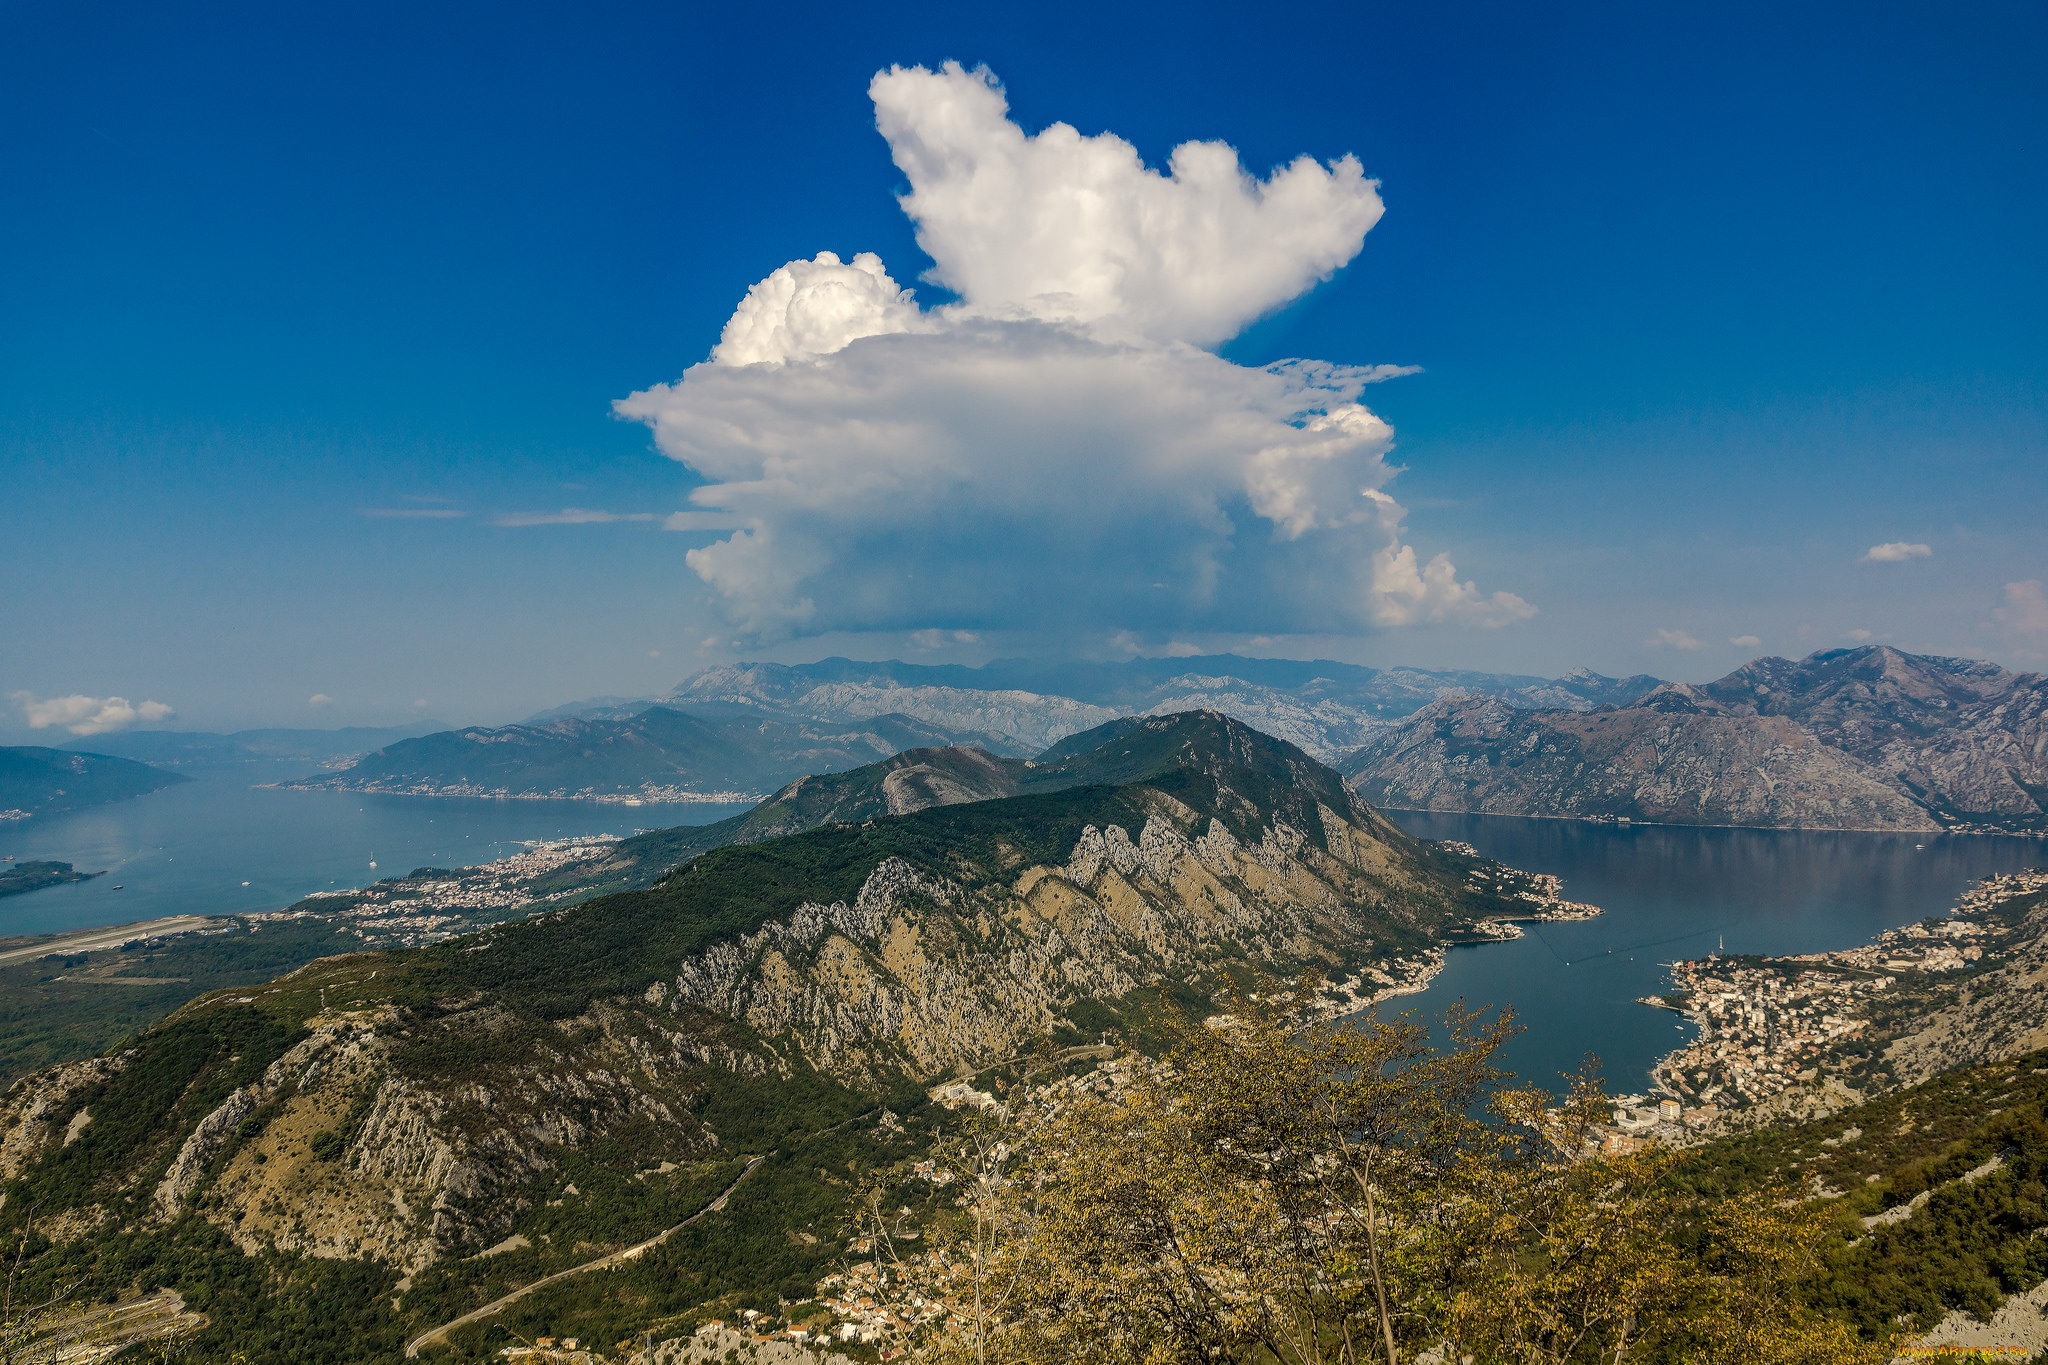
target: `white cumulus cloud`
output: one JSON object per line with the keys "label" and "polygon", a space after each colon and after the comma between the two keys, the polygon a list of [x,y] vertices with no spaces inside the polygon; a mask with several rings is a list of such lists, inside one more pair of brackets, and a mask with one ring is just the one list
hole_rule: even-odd
{"label": "white cumulus cloud", "polygon": [[154,723],[173,717],[176,713],[170,706],[149,699],[135,705],[118,696],[99,698],[78,694],[62,697],[39,699],[28,691],[12,693],[31,729],[41,729],[59,726],[76,735],[86,736],[125,730],[140,722]]}
{"label": "white cumulus cloud", "polygon": [[894,68],[874,78],[877,122],[911,185],[902,201],[955,304],[922,310],[873,254],[789,262],[748,291],[706,362],[616,403],[619,414],[650,424],[659,448],[706,479],[666,527],[731,533],[685,556],[743,633],[757,639],[838,629],[977,630],[1008,628],[1323,631],[1440,621],[1489,627],[1525,618],[1535,609],[1509,592],[1482,592],[1440,554],[1424,561],[1402,538],[1403,508],[1390,496],[1392,429],[1359,401],[1366,386],[1413,370],[1293,361],[1254,369],[1204,350],[1325,279],[1357,253],[1382,206],[1355,159],[1297,161],[1258,181],[1223,143],[1184,144],[1163,174],[1145,167],[1128,143],[1055,125],[1033,136],[1014,125],[992,76],[950,64],[939,71]]}
{"label": "white cumulus cloud", "polygon": [[1008,118],[1007,99],[991,72],[948,63],[938,71],[896,67],[876,75],[870,88],[879,128],[911,186],[902,206],[917,225],[917,241],[936,263],[928,278],[989,313],[1099,323],[1154,339],[1213,346],[1331,275],[1355,255],[1384,210],[1376,186],[1353,155],[1324,165],[1304,155],[1261,182],[1245,172],[1234,149],[1221,142],[1188,142],[1174,149],[1165,175],[1146,167],[1132,144],[1108,132],[1087,138],[1063,122],[1030,136]]}
{"label": "white cumulus cloud", "polygon": [[325,709],[333,704],[334,698],[328,694],[317,693],[308,698],[308,706],[314,709]]}
{"label": "white cumulus cloud", "polygon": [[875,253],[860,253],[847,265],[830,251],[819,253],[813,260],[788,263],[751,288],[726,326],[711,358],[719,364],[740,365],[830,354],[863,337],[914,330],[924,322],[910,291],[898,288]]}
{"label": "white cumulus cloud", "polygon": [[1931,547],[1925,544],[1902,542],[1888,542],[1871,546],[1862,558],[1869,562],[1901,562],[1912,559],[1931,557]]}
{"label": "white cumulus cloud", "polygon": [[1759,647],[1762,643],[1761,638],[1753,634],[1747,634],[1730,637],[1729,643],[1735,646],[1747,648]]}
{"label": "white cumulus cloud", "polygon": [[1644,641],[1646,645],[1653,648],[1669,647],[1684,650],[1696,650],[1704,647],[1701,641],[1682,630],[1658,629],[1655,633]]}

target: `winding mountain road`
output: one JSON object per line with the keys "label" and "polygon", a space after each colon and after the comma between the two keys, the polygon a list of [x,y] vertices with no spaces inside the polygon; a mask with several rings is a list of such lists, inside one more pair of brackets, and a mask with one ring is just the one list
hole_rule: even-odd
{"label": "winding mountain road", "polygon": [[484,1306],[424,1333],[409,1342],[404,1353],[407,1359],[417,1358],[425,1346],[444,1341],[453,1330],[495,1314],[524,1296],[569,1277],[629,1261],[663,1242],[676,1232],[709,1214],[723,1209],[729,1196],[767,1157],[755,1156],[750,1159],[738,1177],[706,1206],[681,1222],[638,1244],[539,1279]]}

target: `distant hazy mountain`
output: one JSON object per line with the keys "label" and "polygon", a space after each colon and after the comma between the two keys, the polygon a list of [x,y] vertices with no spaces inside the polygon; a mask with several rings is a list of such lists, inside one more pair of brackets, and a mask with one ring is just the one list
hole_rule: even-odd
{"label": "distant hazy mountain", "polygon": [[850,724],[770,717],[754,711],[722,716],[693,715],[667,706],[649,706],[621,719],[568,718],[548,724],[453,730],[388,744],[339,772],[311,776],[290,784],[295,787],[418,794],[661,800],[689,799],[752,799],[801,775],[853,768],[910,747],[952,744],[960,738],[954,732],[900,715],[882,715]]}
{"label": "distant hazy mountain", "polygon": [[2048,829],[2048,679],[1973,660],[1915,655],[1881,646],[1819,652],[1801,661],[1763,657],[1708,685],[1664,684],[1630,706],[1585,713],[1557,710],[1516,711],[1488,699],[1439,702],[1371,740],[1341,765],[1365,799],[1381,806],[1561,816],[1613,816],[1682,823],[1894,829],[1976,828]]}
{"label": "distant hazy mountain", "polygon": [[182,776],[121,757],[33,746],[0,747],[0,821],[20,819],[87,807],[134,796],[190,780]]}
{"label": "distant hazy mountain", "polygon": [[1404,669],[1381,670],[1338,662],[1259,659],[1222,655],[1116,663],[995,661],[978,668],[828,659],[806,665],[747,663],[707,669],[679,683],[670,699],[681,704],[721,703],[822,720],[847,720],[894,711],[959,730],[982,732],[994,751],[1027,755],[1120,715],[1213,709],[1321,756],[1352,751],[1385,726],[1446,695],[1495,695],[1516,706],[1579,709],[1632,701],[1660,685],[1655,678],[1612,679],[1581,669],[1554,680],[1522,675]]}
{"label": "distant hazy mountain", "polygon": [[330,767],[336,759],[350,759],[392,742],[448,729],[446,721],[427,720],[400,727],[348,727],[328,730],[279,728],[246,730],[227,734],[168,731],[142,731],[96,737],[67,748],[85,748],[184,772],[214,771],[257,763],[294,762]]}

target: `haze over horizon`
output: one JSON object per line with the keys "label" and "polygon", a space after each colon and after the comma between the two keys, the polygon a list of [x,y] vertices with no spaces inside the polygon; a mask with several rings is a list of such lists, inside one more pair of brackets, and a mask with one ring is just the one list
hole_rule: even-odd
{"label": "haze over horizon", "polygon": [[537,7],[284,13],[233,3],[197,15],[20,7],[0,55],[17,212],[0,221],[0,450],[11,492],[0,729],[12,743],[71,743],[74,726],[219,729],[509,719],[590,694],[652,695],[714,662],[1245,654],[1554,676],[1576,666],[1705,682],[1754,657],[1874,642],[2040,670],[2048,661],[2044,343],[2042,10],[1732,9],[1701,18],[1588,5],[1566,14],[1317,9],[1285,29],[1251,15],[1067,12],[1072,24],[908,8],[867,24],[826,9],[689,16],[630,6],[572,19]]}

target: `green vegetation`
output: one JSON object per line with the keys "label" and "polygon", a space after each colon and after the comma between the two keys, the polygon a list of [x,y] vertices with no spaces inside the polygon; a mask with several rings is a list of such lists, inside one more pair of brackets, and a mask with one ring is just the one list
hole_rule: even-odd
{"label": "green vegetation", "polygon": [[33,746],[0,746],[0,811],[19,810],[36,816],[85,808],[150,792],[191,780],[185,777],[124,758]]}
{"label": "green vegetation", "polygon": [[1447,1020],[1452,1046],[1432,1053],[1423,1027],[1408,1020],[1337,1023],[1309,1013],[1317,981],[1281,992],[1270,983],[1234,1003],[1223,1028],[1183,1018],[1164,1067],[1129,1061],[1126,1084],[1014,1096],[1011,1120],[941,1146],[960,1179],[964,1215],[955,1221],[952,1289],[968,1320],[930,1348],[940,1360],[1018,1365],[1124,1365],[1173,1360],[1312,1365],[1408,1361],[1444,1345],[1450,1358],[1530,1365],[1631,1361],[1799,1365],[1887,1360],[1889,1343],[1863,1341],[1809,1301],[1834,1233],[1830,1217],[1767,1185],[1705,1202],[1664,1179],[1669,1155],[1588,1156],[1584,1144],[1606,1105],[1588,1076],[1560,1112],[1545,1093],[1510,1090],[1490,1059],[1510,1027],[1459,1015]]}
{"label": "green vegetation", "polygon": [[[28,1236],[18,1294],[24,1290],[39,1299],[76,1282],[80,1299],[109,1301],[121,1291],[174,1287],[190,1308],[208,1316],[209,1326],[195,1338],[173,1343],[170,1359],[226,1362],[237,1358],[297,1365],[364,1365],[401,1359],[406,1334],[390,1302],[397,1273],[373,1262],[243,1253],[227,1236],[198,1217],[188,1215],[155,1232],[121,1231],[69,1243],[53,1243],[37,1233]],[[137,1351],[134,1358],[153,1359],[150,1353]]]}
{"label": "green vegetation", "polygon": [[175,1019],[138,1040],[113,1072],[73,1097],[66,1115],[89,1110],[90,1121],[76,1139],[50,1152],[8,1187],[9,1206],[72,1208],[112,1194],[120,1177],[136,1166],[167,1165],[174,1151],[171,1145],[238,1087],[248,1084],[296,1040],[292,1029],[252,1007],[230,1006]]}
{"label": "green vegetation", "polygon": [[[1950,1073],[1816,1121],[1718,1142],[1689,1155],[1671,1174],[1674,1184],[1704,1197],[1725,1198],[1790,1179],[1823,1193],[1843,1236],[1809,1301],[1874,1338],[1899,1320],[1923,1331],[1958,1307],[1988,1319],[2008,1293],[2035,1286],[2048,1270],[2048,1116],[2048,1051]],[[1924,1194],[1930,1197],[1909,1218],[1865,1230],[1860,1219],[1906,1205]],[[1974,1181],[1962,1178],[1996,1158],[2002,1164]]]}
{"label": "green vegetation", "polygon": [[222,935],[187,935],[119,949],[0,965],[0,1092],[27,1073],[58,1062],[94,1056],[149,1028],[195,997],[213,990],[263,983],[325,955],[352,949],[355,940],[339,938],[332,923],[301,921],[266,924],[253,933],[247,921],[237,920]]}
{"label": "green vegetation", "polygon": [[45,861],[31,861],[0,865],[0,897],[28,892],[49,886],[90,880],[105,873],[81,873],[73,871],[73,865],[67,862]]}
{"label": "green vegetation", "polygon": [[946,744],[956,738],[953,731],[896,714],[852,724],[809,722],[757,715],[692,714],[669,706],[650,706],[625,718],[567,718],[543,725],[514,725],[490,730],[464,729],[399,740],[367,754],[343,772],[311,775],[298,785],[344,789],[435,790],[451,787],[489,792],[637,794],[649,785],[700,792],[772,790],[809,771],[851,768],[873,760],[881,747],[886,753],[915,745]]}

